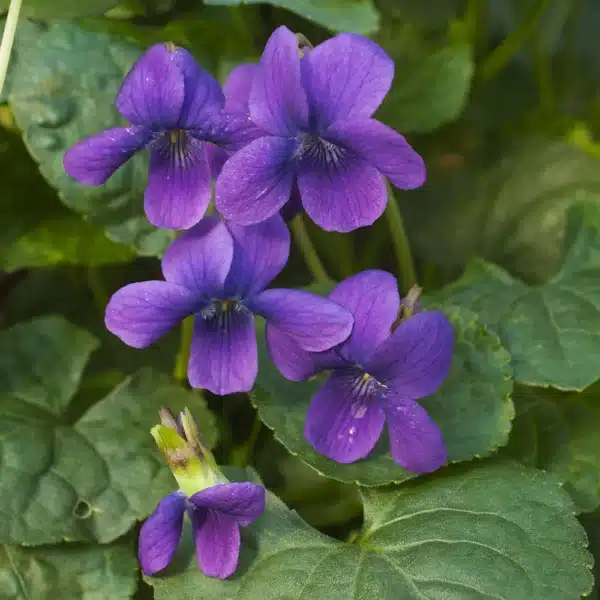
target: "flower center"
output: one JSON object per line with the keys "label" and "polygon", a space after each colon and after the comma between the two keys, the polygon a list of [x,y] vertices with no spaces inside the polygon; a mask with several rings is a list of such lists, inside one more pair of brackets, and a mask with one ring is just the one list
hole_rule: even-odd
{"label": "flower center", "polygon": [[170,164],[173,168],[187,168],[192,167],[196,164],[199,154],[198,150],[201,144],[201,142],[193,137],[186,131],[179,128],[156,132],[154,139],[151,143],[152,148],[156,150],[163,162]]}
{"label": "flower center", "polygon": [[364,417],[371,402],[381,399],[385,391],[385,386],[378,381],[371,375],[359,367],[352,367],[348,372],[347,388],[348,392],[348,397],[352,398],[351,411],[353,418],[360,419]]}
{"label": "flower center", "polygon": [[185,142],[185,131],[181,129],[177,129],[166,132],[169,138],[170,143],[175,146],[180,145]]}
{"label": "flower center", "polygon": [[216,330],[227,330],[231,328],[232,320],[236,315],[247,313],[249,312],[246,306],[239,299],[231,298],[229,299],[214,299],[198,313],[200,317],[210,322],[211,326]]}
{"label": "flower center", "polygon": [[330,142],[313,133],[305,133],[300,136],[300,143],[296,152],[296,157],[306,159],[314,163],[324,166],[329,169],[335,169],[341,166],[347,153],[345,149]]}

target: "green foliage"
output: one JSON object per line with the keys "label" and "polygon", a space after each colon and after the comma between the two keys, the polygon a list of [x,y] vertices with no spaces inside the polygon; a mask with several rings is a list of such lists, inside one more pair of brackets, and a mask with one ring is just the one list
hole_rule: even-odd
{"label": "green foliage", "polygon": [[[509,356],[496,336],[483,327],[472,312],[449,307],[445,309],[455,328],[456,344],[451,373],[439,391],[421,402],[442,430],[451,462],[460,461],[486,455],[506,443],[514,411],[510,397],[511,390]],[[305,417],[311,397],[323,382],[323,378],[303,383],[291,382],[283,378],[265,358],[266,352],[263,348],[257,385],[253,393],[253,401],[263,422],[274,431],[275,437],[291,452],[323,475],[342,481],[353,482],[368,486],[374,486],[407,480],[414,476],[395,463],[387,451],[387,441],[383,438],[373,452],[365,459],[352,464],[338,464],[317,453],[304,439]]]}
{"label": "green foliage", "polygon": [[309,20],[335,31],[346,31],[364,34],[370,34],[377,30],[378,24],[378,14],[371,0],[204,0],[205,4],[219,6],[233,6],[241,4],[256,4],[265,3],[292,11]]}
{"label": "green foliage", "polygon": [[572,497],[579,510],[588,512],[596,509],[600,503],[600,396],[598,383],[580,393],[567,393],[549,389],[517,387],[515,398],[517,413],[510,442],[506,449],[507,453],[525,464],[542,469],[557,477]]}
{"label": "green foliage", "polygon": [[377,115],[381,120],[399,131],[407,133],[432,131],[442,125],[457,119],[466,103],[474,70],[471,48],[465,43],[449,46],[407,65],[396,73],[394,85]]}
{"label": "green foliage", "polygon": [[331,600],[376,598],[384,600],[399,598],[407,600],[492,597],[516,600],[575,600],[591,589],[591,558],[585,549],[585,533],[572,515],[572,505],[567,495],[541,473],[508,464],[485,463],[466,469],[455,469],[437,478],[402,487],[363,490],[365,509],[365,528],[353,544],[331,540],[312,529],[270,494],[266,514],[245,531],[240,572],[231,580],[223,582],[203,576],[196,565],[189,535],[185,536],[184,548],[172,568],[173,577],[146,579],[154,587],[156,600],[261,599],[316,600],[325,596]]}
{"label": "green foliage", "polygon": [[[414,234],[413,240],[427,260],[440,264],[461,266],[475,254],[498,264],[532,282],[542,282],[556,272],[561,260],[561,245],[565,228],[565,209],[580,201],[598,201],[600,182],[597,160],[579,149],[560,140],[536,137],[512,145],[501,158],[488,167],[478,169],[482,150],[479,145],[465,153],[439,158],[448,162],[448,168],[443,163],[436,174],[434,160],[433,184],[426,189],[411,192],[401,198],[408,226]],[[512,80],[506,84],[518,91],[526,84]],[[501,106],[492,106],[488,118],[496,118]]]}
{"label": "green foliage", "polygon": [[597,284],[600,273],[600,206],[592,204],[574,206],[569,211],[562,266],[550,280],[541,286],[532,287],[514,278],[501,268],[479,260],[472,262],[462,278],[439,295],[440,299],[475,310],[486,325],[497,332],[512,357],[515,381],[529,385],[552,386],[562,389],[580,390],[600,378],[600,365],[597,360],[600,344],[597,337],[600,326],[600,291]]}
{"label": "green foliage", "polygon": [[29,267],[42,267],[60,264],[85,265],[95,267],[107,264],[130,261],[135,254],[127,247],[110,241],[101,228],[90,224],[63,206],[54,192],[46,186],[16,135],[0,130],[0,159],[8,168],[4,172],[2,190],[0,194],[0,210],[3,217],[0,227],[0,263],[7,272]]}
{"label": "green foliage", "polygon": [[33,545],[82,540],[109,542],[123,534],[137,521],[148,515],[161,497],[173,490],[174,482],[148,432],[157,419],[158,408],[167,405],[176,410],[188,405],[199,421],[209,444],[215,443],[216,431],[213,418],[198,395],[173,385],[166,376],[146,369],[126,379],[95,405],[86,410],[85,399],[75,395],[87,360],[97,344],[96,339],[59,318],[48,317],[18,325],[0,334],[0,377],[3,392],[0,398],[2,479],[0,483],[0,539],[1,543]]}
{"label": "green foliage", "polygon": [[135,591],[137,584],[136,572],[137,568],[130,543],[119,542],[114,544],[101,546],[88,546],[80,544],[27,548],[3,545],[0,550],[0,600],[56,600],[57,598],[73,600],[128,600]]}
{"label": "green foliage", "polygon": [[[84,2],[79,0],[25,0],[23,8],[23,14],[28,17],[38,19],[60,18],[65,19],[76,18],[94,15],[101,15],[118,4],[118,0],[85,0]],[[10,4],[10,0],[0,0],[0,10],[8,8]]]}

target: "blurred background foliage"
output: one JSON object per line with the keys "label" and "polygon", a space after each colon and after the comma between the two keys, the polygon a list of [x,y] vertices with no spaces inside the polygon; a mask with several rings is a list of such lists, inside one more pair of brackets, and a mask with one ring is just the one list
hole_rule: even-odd
{"label": "blurred background foliage", "polygon": [[[99,347],[86,367],[75,401],[81,413],[143,365],[171,372],[179,344],[177,331],[146,351],[130,350],[103,329],[103,309],[110,295],[124,283],[158,276],[160,255],[173,236],[148,225],[141,208],[146,176],[145,158],[137,155],[101,188],[86,188],[69,179],[62,169],[62,153],[80,138],[122,122],[112,103],[122,78],[141,51],[153,42],[172,41],[187,48],[222,81],[238,63],[256,61],[271,31],[282,23],[318,44],[339,30],[366,34],[383,46],[396,62],[396,81],[376,117],[405,134],[428,164],[428,182],[420,190],[396,193],[403,213],[421,281],[428,292],[454,280],[473,256],[486,257],[532,285],[542,284],[560,265],[566,208],[580,201],[600,202],[600,1],[590,0],[204,0],[25,0],[0,109],[0,265],[1,315],[3,327],[44,315],[60,315],[99,338]],[[313,525],[334,536],[345,537],[361,520],[361,505],[356,487],[322,478],[289,453],[263,427],[254,464],[269,487]],[[397,270],[390,252],[388,227],[383,217],[371,228],[343,235],[322,232],[309,223],[309,232],[329,273],[337,280],[370,266]],[[219,422],[218,459],[245,466],[253,412],[244,395],[223,400],[207,399]],[[549,414],[540,442],[552,445],[552,436],[561,434],[553,420],[556,397],[524,393],[515,426],[526,432],[531,409]],[[294,252],[278,283],[296,286],[312,282],[300,256]],[[594,549],[600,538],[600,519],[593,512],[584,518]],[[585,410],[575,407],[566,422],[577,431],[585,425]],[[128,582],[115,590],[114,597],[127,597],[132,591]],[[84,569],[88,557],[82,552],[72,570]],[[62,560],[59,549],[48,551],[46,561]],[[150,590],[140,586],[137,598],[150,597]],[[14,560],[29,564],[25,549]],[[532,455],[531,463],[548,469]],[[9,0],[0,0],[0,10],[6,9]],[[578,491],[585,506],[586,489]],[[72,598],[89,598],[78,591]]]}

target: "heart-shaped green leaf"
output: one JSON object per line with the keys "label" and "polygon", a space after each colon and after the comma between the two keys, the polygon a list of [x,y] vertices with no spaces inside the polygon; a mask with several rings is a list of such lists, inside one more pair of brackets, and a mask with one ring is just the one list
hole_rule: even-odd
{"label": "heart-shaped green leaf", "polygon": [[509,443],[503,451],[527,465],[538,467],[555,475],[570,494],[581,511],[594,511],[600,503],[600,385],[596,384],[582,392],[561,392],[557,390],[517,386],[514,397],[517,414]]}
{"label": "heart-shaped green leaf", "polygon": [[109,545],[64,544],[31,548],[4,545],[0,547],[0,580],[2,587],[0,593],[1,600],[129,600],[135,592],[137,585],[137,566],[132,544],[121,542]]}
{"label": "heart-shaped green leaf", "polygon": [[573,507],[567,494],[546,474],[511,464],[491,462],[465,468],[454,468],[439,476],[400,487],[363,490],[365,505],[365,529],[353,544],[335,541],[313,530],[269,493],[266,513],[244,531],[240,569],[230,580],[222,581],[205,577],[198,568],[189,531],[184,537],[183,547],[175,562],[164,576],[146,579],[154,588],[156,600],[322,600],[426,600],[494,598],[500,600],[577,600],[592,588],[591,557],[585,548],[585,532],[573,515]]}
{"label": "heart-shaped green leaf", "polygon": [[173,384],[167,375],[144,369],[127,378],[104,398],[87,410],[78,404],[86,400],[80,394],[74,398],[85,365],[97,342],[93,337],[60,318],[48,317],[17,325],[0,334],[0,468],[0,543],[34,545],[55,543],[65,540],[95,540],[105,543],[114,540],[151,512],[160,498],[175,489],[176,485],[148,431],[157,422],[159,407],[166,406],[176,411],[188,406],[199,422],[207,444],[212,445],[217,437],[214,419],[200,395]]}
{"label": "heart-shaped green leaf", "polygon": [[572,207],[568,212],[568,222],[565,237],[563,263],[557,274],[544,284],[536,287],[528,286],[497,266],[478,260],[472,262],[461,279],[438,294],[442,301],[466,307],[477,312],[481,321],[498,334],[502,342],[511,355],[515,380],[523,384],[555,387],[568,390],[580,390],[600,378],[600,363],[597,359],[600,349],[600,205],[585,204]]}

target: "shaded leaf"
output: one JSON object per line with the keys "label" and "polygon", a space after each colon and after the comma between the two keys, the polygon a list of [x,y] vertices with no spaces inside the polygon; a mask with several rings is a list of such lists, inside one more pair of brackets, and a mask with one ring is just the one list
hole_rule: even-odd
{"label": "shaded leaf", "polygon": [[110,294],[132,281],[160,278],[160,267],[153,261],[138,261],[132,263],[97,269],[93,273],[96,279],[95,286],[105,288],[92,292],[89,272],[81,268],[51,268],[32,270],[12,291],[3,309],[7,324],[14,324],[40,316],[60,315],[73,324],[90,332],[101,341],[99,348],[93,355],[87,372],[87,376],[109,373],[113,381],[106,389],[105,393],[126,376],[148,365],[161,371],[168,370],[173,366],[179,345],[179,332],[175,329],[146,349],[138,349],[127,346],[118,338],[106,330],[104,322],[104,309]]}
{"label": "shaded leaf", "polygon": [[140,53],[139,48],[125,44],[117,38],[105,34],[87,31],[70,22],[53,22],[25,48],[20,46],[9,89],[9,102],[29,150],[40,166],[41,173],[50,184],[57,189],[62,200],[67,206],[85,216],[93,223],[106,227],[110,238],[117,241],[133,245],[140,254],[151,255],[160,254],[173,236],[170,232],[153,228],[145,218],[142,207],[144,190],[147,178],[147,158],[139,153],[122,167],[103,186],[90,187],[79,184],[65,173],[62,162],[64,152],[82,138],[108,128],[124,124],[114,107],[114,99],[124,76]]}
{"label": "shaded leaf", "polygon": [[0,267],[9,272],[23,268],[61,264],[77,264],[95,266],[131,260],[135,255],[129,247],[112,242],[107,238],[103,229],[88,223],[61,204],[54,190],[49,187],[40,175],[35,164],[28,155],[19,137],[0,128],[0,159],[5,166],[0,194]]}
{"label": "shaded leaf", "polygon": [[128,247],[117,244],[108,239],[104,231],[84,221],[76,215],[68,215],[62,218],[53,219],[43,222],[16,240],[9,246],[4,248],[2,266],[8,272],[23,268],[40,267],[57,264],[69,264],[86,265],[92,267],[130,260],[134,254]]}
{"label": "shaded leaf", "polygon": [[0,396],[0,469],[3,475],[0,481],[0,539],[3,543],[33,545],[59,542],[63,540],[96,540],[104,543],[114,540],[151,512],[160,498],[175,489],[175,483],[149,433],[150,428],[157,422],[159,408],[166,405],[176,412],[187,405],[200,422],[207,444],[212,445],[217,437],[214,419],[200,395],[172,384],[168,376],[145,369],[127,378],[104,398],[87,410],[73,405],[73,396],[95,341],[91,336],[59,318],[46,317],[16,326],[0,334],[0,380],[3,384]]}
{"label": "shaded leaf", "polygon": [[356,544],[337,542],[310,528],[270,493],[265,515],[244,531],[240,569],[232,579],[223,581],[207,578],[198,570],[189,533],[184,536],[184,547],[166,577],[146,578],[155,589],[155,600],[255,600],[321,600],[365,600],[375,598],[385,600],[433,600],[491,598],[506,600],[576,600],[591,589],[591,557],[585,549],[586,540],[584,531],[572,514],[572,505],[567,494],[542,473],[509,464],[482,463],[469,469],[454,469],[441,476],[398,488],[363,490],[365,502],[365,531]]}
{"label": "shaded leaf", "polygon": [[365,34],[372,33],[377,30],[379,17],[371,0],[204,0],[206,5],[233,6],[241,4],[269,4],[292,11],[307,19],[334,31],[344,31]]}
{"label": "shaded leaf", "polygon": [[596,384],[580,393],[567,393],[549,389],[519,387],[515,391],[514,397],[517,414],[506,453],[528,465],[538,467],[556,476],[570,494],[580,511],[590,512],[596,509],[600,503],[600,386]]}
{"label": "shaded leaf", "polygon": [[465,44],[457,44],[442,49],[426,57],[420,57],[405,65],[400,62],[392,87],[377,115],[378,118],[395,129],[403,133],[432,131],[442,125],[458,118],[467,101],[474,69],[474,64],[471,48]]}
{"label": "shaded leaf", "polygon": [[[511,387],[509,357],[496,336],[481,326],[474,314],[467,310],[457,310],[450,306],[445,309],[455,328],[456,344],[451,373],[438,392],[420,401],[441,428],[451,461],[459,461],[489,454],[507,441],[514,410],[510,398]],[[396,464],[388,453],[387,441],[384,437],[367,458],[352,464],[339,464],[317,453],[304,438],[304,425],[310,398],[322,384],[324,378],[302,383],[291,382],[282,377],[268,360],[263,347],[257,386],[251,396],[262,421],[273,430],[276,438],[291,452],[323,475],[342,481],[374,486],[406,480],[415,476]]]}
{"label": "shaded leaf", "polygon": [[[93,15],[101,15],[118,4],[118,0],[26,0],[23,2],[22,13],[23,16],[39,19],[47,19],[60,18],[64,19],[81,17]],[[0,0],[0,10],[9,8],[10,0]]]}
{"label": "shaded leaf", "polygon": [[[565,209],[579,201],[598,201],[600,197],[600,172],[597,161],[579,149],[555,139],[535,138],[514,146],[490,167],[482,168],[479,155],[484,151],[478,146],[471,150],[473,156],[460,152],[431,158],[428,163],[430,172],[428,184],[423,189],[400,194],[399,198],[412,242],[424,260],[438,264],[462,267],[474,254],[483,257],[532,282],[542,282],[556,272],[561,260],[561,245],[565,230]],[[514,80],[509,89],[523,90],[523,85]],[[494,114],[500,119],[500,112],[492,109]],[[489,117],[483,119],[489,124]]]}
{"label": "shaded leaf", "polygon": [[0,600],[6,600],[106,600],[127,600],[131,598],[137,586],[137,564],[131,543],[120,543],[102,546],[75,544],[26,548],[5,545],[0,548]]}
{"label": "shaded leaf", "polygon": [[478,260],[472,262],[461,279],[438,294],[441,301],[467,307],[477,312],[481,321],[497,333],[511,355],[515,380],[528,385],[553,386],[562,389],[582,389],[600,378],[600,364],[597,359],[600,348],[600,287],[598,283],[600,275],[600,204],[582,204],[569,209],[562,265],[556,275],[543,285],[534,287],[525,284],[497,266]]}

